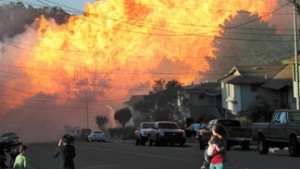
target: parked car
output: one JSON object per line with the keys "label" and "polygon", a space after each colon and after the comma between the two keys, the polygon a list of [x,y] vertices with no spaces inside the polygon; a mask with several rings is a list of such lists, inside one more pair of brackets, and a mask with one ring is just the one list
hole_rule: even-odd
{"label": "parked car", "polygon": [[87,141],[90,142],[97,141],[101,142],[105,142],[106,140],[105,133],[103,131],[99,130],[94,130],[92,131],[91,131],[89,135],[87,137]]}
{"label": "parked car", "polygon": [[185,144],[186,140],[185,130],[179,129],[177,123],[169,121],[157,121],[159,122],[155,122],[153,127],[151,131],[149,133],[149,146],[152,146],[153,143],[155,143],[155,145],[167,144],[168,143],[172,146],[176,143],[180,144],[180,146],[183,146]]}
{"label": "parked car", "polygon": [[86,140],[88,135],[90,134],[92,130],[89,128],[84,128],[80,130],[80,134],[79,139],[82,140]]}
{"label": "parked car", "polygon": [[136,141],[136,145],[137,145],[141,144],[140,145],[144,146],[145,144],[149,139],[149,133],[152,129],[154,125],[154,122],[141,122],[139,127],[135,132]]}
{"label": "parked car", "polygon": [[10,143],[12,145],[18,145],[22,142],[19,140],[19,137],[17,133],[13,132],[5,132],[7,133],[3,133],[1,136],[1,142],[8,143]]}
{"label": "parked car", "polygon": [[283,109],[285,110],[275,110],[271,122],[265,123],[253,123],[252,128],[252,134],[253,140],[257,140],[258,146],[258,152],[261,154],[267,154],[270,147],[277,147],[280,149],[287,147],[289,147],[289,156],[300,156],[300,110]]}
{"label": "parked car", "polygon": [[229,151],[231,147],[235,145],[240,145],[242,150],[249,150],[250,144],[251,139],[252,141],[251,134],[251,128],[249,127],[242,127],[240,121],[238,120],[233,120],[229,119],[223,120],[219,119],[210,120],[207,126],[208,130],[208,131],[200,133],[199,140],[200,149],[204,149],[207,144],[208,146],[208,141],[210,138],[212,134],[211,129],[213,125],[218,124],[222,124],[226,130],[227,134],[227,148]]}

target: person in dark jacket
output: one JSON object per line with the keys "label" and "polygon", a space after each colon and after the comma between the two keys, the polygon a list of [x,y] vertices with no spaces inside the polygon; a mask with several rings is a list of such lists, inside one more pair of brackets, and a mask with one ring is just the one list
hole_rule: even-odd
{"label": "person in dark jacket", "polygon": [[75,169],[75,167],[73,159],[74,159],[76,155],[75,148],[73,144],[74,140],[72,136],[68,135],[64,135],[59,141],[56,153],[55,152],[54,158],[57,158],[60,154],[61,160],[61,169]]}

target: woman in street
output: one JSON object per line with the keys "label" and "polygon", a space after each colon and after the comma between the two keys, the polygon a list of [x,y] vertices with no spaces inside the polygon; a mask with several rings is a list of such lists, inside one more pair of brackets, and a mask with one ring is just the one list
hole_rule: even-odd
{"label": "woman in street", "polygon": [[[227,157],[226,153],[227,147],[226,149],[227,144],[226,137],[226,131],[224,127],[220,124],[215,124],[217,125],[212,126],[212,133],[213,135],[218,137],[220,146],[218,146],[214,149],[214,153],[215,155],[211,158],[210,165],[210,169],[226,169],[227,167]],[[219,147],[223,147],[224,148],[219,148]]]}

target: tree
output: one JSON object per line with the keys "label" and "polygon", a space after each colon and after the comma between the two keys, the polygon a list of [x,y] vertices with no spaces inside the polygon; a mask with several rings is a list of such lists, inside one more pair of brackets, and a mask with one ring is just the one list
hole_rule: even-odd
{"label": "tree", "polygon": [[300,4],[299,3],[295,3],[296,9],[299,16],[300,14]]}
{"label": "tree", "polygon": [[108,123],[109,119],[105,116],[99,115],[101,116],[96,116],[95,120],[99,128],[99,129],[104,131],[105,129],[106,124]]}
{"label": "tree", "polygon": [[119,122],[122,126],[124,128],[126,123],[131,119],[132,115],[131,110],[128,108],[124,108],[122,109],[121,109],[115,112],[114,117],[115,120]]}
{"label": "tree", "polygon": [[143,119],[146,119],[150,121],[167,120],[182,120],[179,112],[177,102],[178,98],[182,96],[182,84],[175,80],[173,80],[166,82],[163,80],[157,80],[152,87],[152,91],[150,91],[148,95],[145,96],[143,100],[139,101],[135,106],[135,110],[139,110],[145,118]]}
{"label": "tree", "polygon": [[250,120],[253,122],[261,121],[265,121],[269,122],[271,119],[273,113],[275,109],[275,106],[271,100],[261,95],[258,95],[250,104],[247,109],[246,112],[248,112]]}
{"label": "tree", "polygon": [[[54,7],[48,8],[50,7],[40,8],[33,8],[30,4],[27,8],[22,2],[12,2],[8,3],[4,3],[0,5],[0,41],[4,40],[6,38],[10,38],[15,36],[24,32],[26,27],[25,25],[30,25],[34,22],[36,18],[40,17],[41,15],[45,16],[46,19],[53,18],[56,22],[58,24],[62,24],[67,22],[70,15],[63,11],[64,10],[60,7]],[[49,10],[44,10],[47,9]]]}

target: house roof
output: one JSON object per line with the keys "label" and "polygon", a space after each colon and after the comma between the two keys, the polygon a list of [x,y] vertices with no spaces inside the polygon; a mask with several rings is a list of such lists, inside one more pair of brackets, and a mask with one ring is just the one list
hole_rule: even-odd
{"label": "house roof", "polygon": [[131,106],[135,105],[136,103],[142,100],[143,100],[145,95],[132,95],[130,99],[130,100],[124,102],[124,104]]}
{"label": "house roof", "polygon": [[270,65],[246,66],[236,66],[230,71],[228,75],[218,80],[221,81],[219,82],[234,84],[260,84],[265,83],[272,79],[275,75],[283,69],[286,65],[282,65],[276,64],[278,65]]}
{"label": "house roof", "polygon": [[221,94],[221,84],[218,82],[209,82],[205,83],[202,83],[193,85],[185,86],[182,88],[188,93],[202,93],[207,95],[214,96]]}
{"label": "house roof", "polygon": [[261,86],[269,89],[273,89],[277,90],[280,89],[285,86],[291,86],[293,85],[292,66],[290,63],[289,65],[285,66],[279,73],[275,75],[273,79],[272,79],[266,83]]}
{"label": "house roof", "polygon": [[[282,61],[283,64],[294,64],[295,62],[295,56],[292,56],[283,60]],[[298,55],[298,63],[300,63],[300,55]]]}

